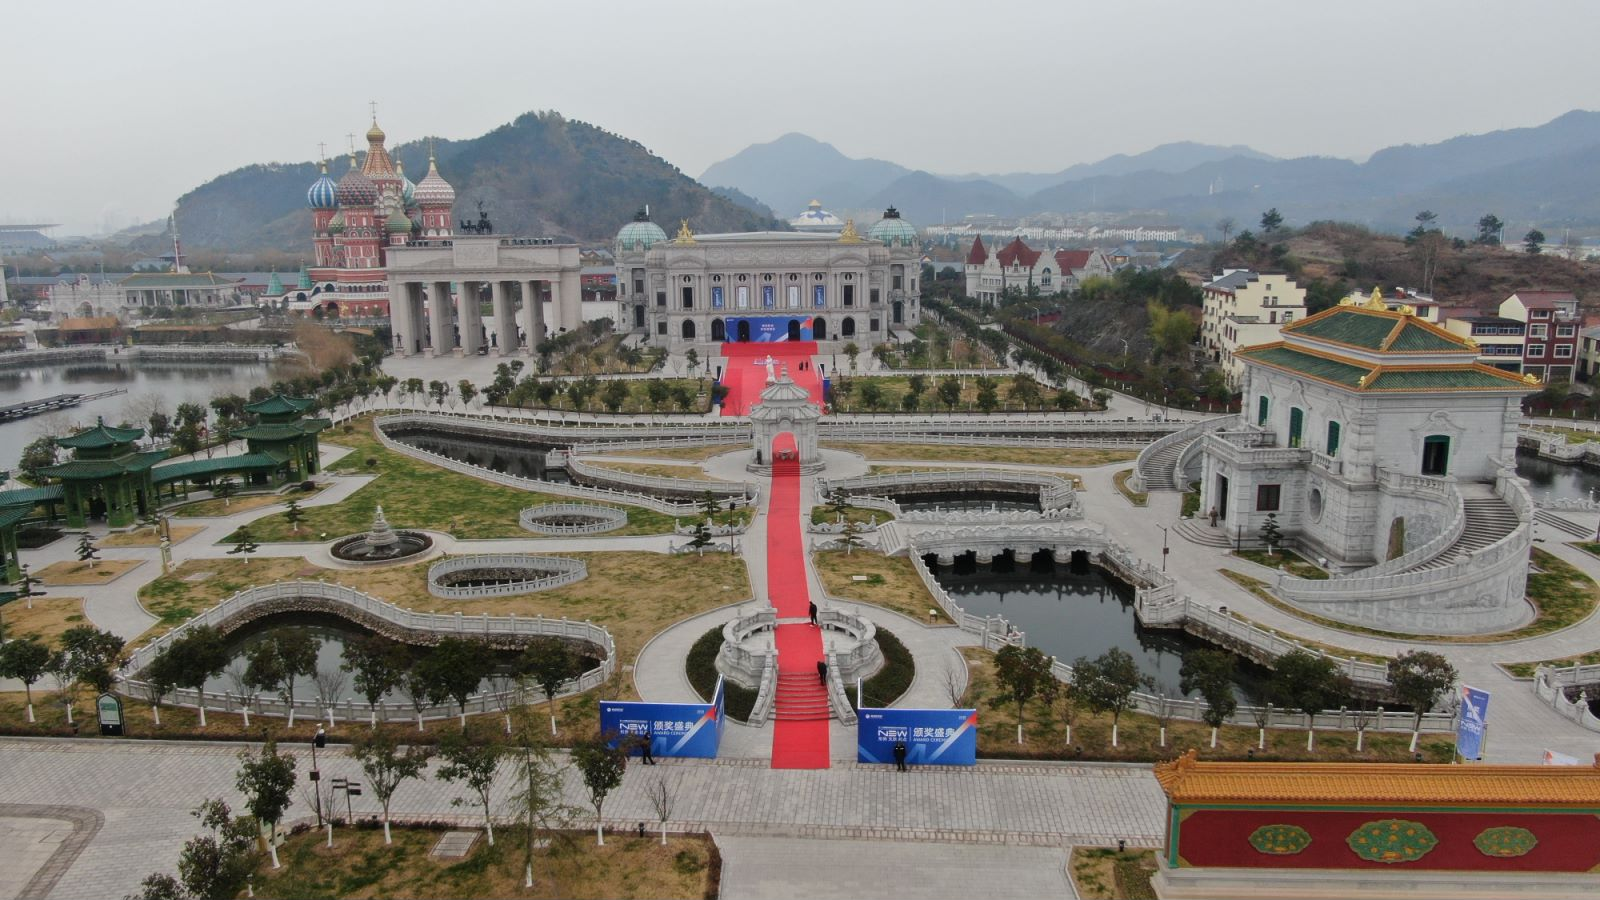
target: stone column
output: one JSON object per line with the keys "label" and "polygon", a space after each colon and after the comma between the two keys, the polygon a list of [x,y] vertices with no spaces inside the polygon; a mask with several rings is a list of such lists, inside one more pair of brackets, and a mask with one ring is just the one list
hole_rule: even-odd
{"label": "stone column", "polygon": [[581,279],[579,270],[562,271],[560,276],[561,308],[561,317],[563,325],[569,330],[574,330],[581,325],[583,321],[581,304],[582,300]]}
{"label": "stone column", "polygon": [[482,319],[479,304],[479,294],[481,282],[462,280],[460,284],[460,289],[457,300],[458,310],[459,344],[457,356],[474,356],[482,343]]}
{"label": "stone column", "polygon": [[558,279],[546,281],[550,294],[549,315],[547,323],[551,337],[558,335],[562,330],[571,328],[572,324],[566,318],[562,302],[562,282]]}
{"label": "stone column", "polygon": [[410,296],[411,283],[391,280],[390,289],[389,315],[394,344],[392,348],[397,355],[408,355],[412,345],[413,328],[411,319]]}
{"label": "stone column", "polygon": [[493,311],[495,321],[496,347],[496,356],[512,356],[517,352],[518,346],[517,329],[514,311],[514,305],[508,282],[496,280],[492,285]]}
{"label": "stone column", "polygon": [[524,354],[531,356],[537,355],[537,346],[543,340],[545,327],[540,282],[536,280],[523,280],[521,284],[523,304],[520,316],[520,324],[526,335],[526,342],[523,349]]}
{"label": "stone column", "polygon": [[432,283],[428,299],[431,339],[429,356],[436,357],[448,354],[454,348],[452,304],[450,286],[448,281]]}
{"label": "stone column", "polygon": [[410,289],[406,299],[406,308],[410,323],[411,342],[405,349],[406,355],[411,356],[421,355],[425,348],[424,335],[426,331],[424,305],[425,284],[414,282],[409,285]]}

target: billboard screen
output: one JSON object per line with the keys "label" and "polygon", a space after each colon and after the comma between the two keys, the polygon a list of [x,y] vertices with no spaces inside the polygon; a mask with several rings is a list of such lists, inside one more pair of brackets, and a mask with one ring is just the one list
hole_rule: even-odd
{"label": "billboard screen", "polygon": [[722,681],[719,677],[712,703],[656,703],[625,701],[600,701],[601,734],[639,738],[650,737],[652,756],[716,758],[723,733],[725,703]]}
{"label": "billboard screen", "polygon": [[975,709],[887,709],[861,708],[858,712],[858,762],[892,763],[894,743],[903,741],[907,748],[907,763],[925,765],[974,765],[976,761],[976,733],[977,717]]}

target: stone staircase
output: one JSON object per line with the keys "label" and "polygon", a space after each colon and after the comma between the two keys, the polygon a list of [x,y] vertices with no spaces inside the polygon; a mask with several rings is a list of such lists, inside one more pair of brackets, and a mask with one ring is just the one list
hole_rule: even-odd
{"label": "stone staircase", "polygon": [[1543,524],[1575,537],[1586,540],[1594,539],[1595,532],[1566,518],[1545,510],[1538,510],[1535,514],[1535,518],[1538,523]]}
{"label": "stone staircase", "polygon": [[1186,441],[1179,441],[1161,448],[1141,461],[1139,469],[1140,478],[1145,492],[1175,491],[1174,476],[1176,466],[1184,453],[1197,438]]}
{"label": "stone staircase", "polygon": [[1464,506],[1464,526],[1461,535],[1454,543],[1432,559],[1413,567],[1412,571],[1442,568],[1465,559],[1469,554],[1492,544],[1513,532],[1520,525],[1515,511],[1484,485],[1462,484],[1460,488]]}
{"label": "stone staircase", "polygon": [[1232,548],[1232,542],[1222,527],[1213,528],[1197,519],[1181,519],[1173,526],[1172,530],[1191,542],[1199,545],[1220,548]]}
{"label": "stone staircase", "polygon": [[780,670],[777,677],[774,718],[778,720],[829,720],[832,714],[825,689],[814,672],[784,672]]}

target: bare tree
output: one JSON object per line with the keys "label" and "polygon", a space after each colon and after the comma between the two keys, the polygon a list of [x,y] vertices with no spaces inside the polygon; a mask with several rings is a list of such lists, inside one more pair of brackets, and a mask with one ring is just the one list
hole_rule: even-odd
{"label": "bare tree", "polygon": [[1229,238],[1236,226],[1236,220],[1232,217],[1223,217],[1216,222],[1215,226],[1221,235],[1221,243],[1226,244]]}
{"label": "bare tree", "polygon": [[942,672],[942,685],[953,707],[959,707],[966,692],[966,680],[963,669],[952,663],[947,665]]}
{"label": "bare tree", "polygon": [[318,691],[319,698],[327,713],[330,727],[335,724],[335,707],[348,679],[348,673],[336,665],[319,669],[314,675],[314,681]]}
{"label": "bare tree", "polygon": [[239,660],[234,662],[224,671],[234,692],[240,699],[244,726],[247,730],[250,725],[250,706],[252,695],[252,688],[246,677],[246,668],[243,662]]}
{"label": "bare tree", "polygon": [[667,844],[666,824],[670,819],[678,787],[677,778],[669,778],[665,773],[659,773],[648,789],[648,799],[657,816],[660,826],[660,839],[663,846]]}
{"label": "bare tree", "polygon": [[1175,713],[1175,705],[1170,697],[1164,691],[1156,695],[1156,707],[1153,716],[1158,723],[1159,730],[1158,747],[1165,748],[1168,727]]}
{"label": "bare tree", "polygon": [[1272,704],[1268,702],[1250,708],[1252,718],[1258,726],[1258,750],[1264,750],[1265,736],[1265,731],[1271,719]]}

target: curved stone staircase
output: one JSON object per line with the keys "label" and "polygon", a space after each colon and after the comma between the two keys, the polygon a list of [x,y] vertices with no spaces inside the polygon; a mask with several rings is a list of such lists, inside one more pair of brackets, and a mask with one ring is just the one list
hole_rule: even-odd
{"label": "curved stone staircase", "polygon": [[1139,460],[1138,469],[1144,492],[1178,491],[1175,475],[1176,467],[1186,451],[1199,438],[1195,437],[1185,441],[1174,442],[1161,447]]}
{"label": "curved stone staircase", "polygon": [[1488,485],[1469,483],[1457,485],[1463,499],[1464,525],[1460,537],[1436,556],[1407,570],[1414,571],[1443,568],[1466,558],[1472,553],[1487,547],[1512,533],[1520,524],[1515,511],[1495,494]]}

